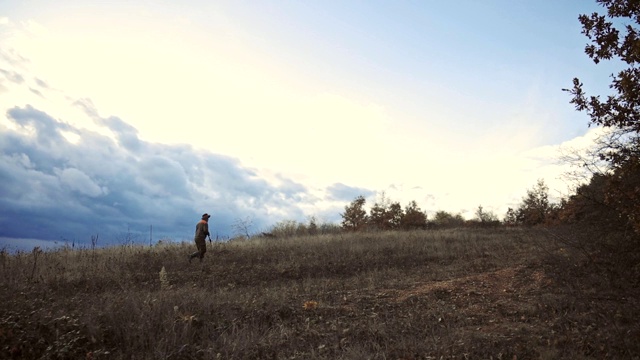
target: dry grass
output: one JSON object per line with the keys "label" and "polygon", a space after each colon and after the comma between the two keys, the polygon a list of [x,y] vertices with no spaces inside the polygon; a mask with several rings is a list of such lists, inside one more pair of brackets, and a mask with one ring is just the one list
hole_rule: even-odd
{"label": "dry grass", "polygon": [[0,254],[0,358],[41,359],[403,359],[478,358],[489,359],[573,359],[640,358],[640,334],[637,283],[629,282],[624,286],[609,288],[580,251],[568,249],[541,230],[499,229],[431,230],[427,231],[347,234],[283,239],[260,239],[211,245],[203,263],[188,263],[187,256],[195,247],[190,244],[161,245],[152,248],[123,246],[108,249]]}

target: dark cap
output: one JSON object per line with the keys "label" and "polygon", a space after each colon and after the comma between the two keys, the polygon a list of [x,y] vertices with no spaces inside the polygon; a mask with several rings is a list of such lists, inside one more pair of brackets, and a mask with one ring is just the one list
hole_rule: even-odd
{"label": "dark cap", "polygon": [[208,219],[212,216],[210,215],[206,213],[205,212],[202,216],[202,219]]}

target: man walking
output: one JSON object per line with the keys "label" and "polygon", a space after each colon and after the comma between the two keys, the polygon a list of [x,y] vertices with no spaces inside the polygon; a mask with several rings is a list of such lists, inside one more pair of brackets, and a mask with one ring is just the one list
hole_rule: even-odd
{"label": "man walking", "polygon": [[203,214],[201,219],[196,225],[194,240],[197,247],[197,251],[189,255],[189,262],[191,262],[193,258],[198,257],[202,262],[205,252],[206,254],[206,237],[210,235],[208,227],[208,221],[211,216],[208,213]]}

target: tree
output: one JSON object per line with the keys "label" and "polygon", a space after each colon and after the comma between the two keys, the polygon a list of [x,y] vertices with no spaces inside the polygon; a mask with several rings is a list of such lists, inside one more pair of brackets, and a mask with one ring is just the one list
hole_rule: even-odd
{"label": "tree", "polygon": [[445,211],[437,211],[434,217],[433,223],[437,226],[446,227],[455,227],[464,225],[465,221],[461,214],[454,215]]}
{"label": "tree", "polygon": [[624,226],[624,220],[622,223],[618,212],[611,206],[607,204],[606,195],[610,180],[610,175],[595,173],[591,178],[588,184],[584,184],[578,187],[573,195],[569,196],[564,202],[559,212],[559,221],[563,223],[583,223],[597,226],[602,228],[619,227]]}
{"label": "tree", "polygon": [[516,225],[518,222],[517,212],[513,208],[509,207],[507,211],[503,221],[505,225],[512,226]]}
{"label": "tree", "polygon": [[406,229],[422,229],[426,227],[427,223],[427,215],[420,209],[415,201],[411,201],[405,208],[404,213],[400,222],[401,228]]}
{"label": "tree", "polygon": [[350,203],[350,205],[345,206],[345,211],[341,215],[343,219],[341,224],[343,229],[353,231],[361,230],[367,223],[368,217],[364,208],[366,201],[363,195],[359,196]]}
{"label": "tree", "polygon": [[401,225],[402,219],[405,215],[401,206],[399,202],[394,202],[390,204],[388,211],[388,225],[390,229],[398,229]]}
{"label": "tree", "polygon": [[523,199],[522,203],[518,209],[516,215],[517,222],[526,225],[537,225],[545,223],[550,206],[548,198],[548,188],[543,180],[540,178],[534,188],[527,190],[527,195]]}
{"label": "tree", "polygon": [[308,231],[309,235],[316,235],[318,232],[318,228],[317,221],[314,215],[309,218]]}
{"label": "tree", "polygon": [[380,230],[385,230],[396,229],[400,227],[401,220],[404,215],[401,205],[396,202],[386,205],[377,202],[370,210],[369,220],[368,223],[374,228]]}
{"label": "tree", "polygon": [[[585,111],[589,115],[591,124],[619,129],[626,134],[632,135],[620,148],[610,149],[604,151],[600,154],[614,164],[625,161],[633,154],[638,155],[638,134],[640,130],[640,65],[640,37],[638,26],[640,19],[640,7],[636,1],[624,0],[595,0],[607,9],[607,16],[596,13],[589,15],[583,14],[578,17],[583,29],[582,33],[592,42],[586,45],[585,52],[597,65],[603,60],[616,60],[627,66],[616,75],[611,74],[612,80],[610,87],[614,93],[602,101],[599,95],[593,96],[587,96],[583,89],[583,85],[578,78],[573,78],[573,89],[563,89],[574,95],[571,101],[578,111]],[[613,23],[622,20],[625,24],[622,33]]]}
{"label": "tree", "polygon": [[232,227],[236,236],[246,236],[247,239],[251,237],[249,232],[250,230],[253,225],[253,218],[249,216],[244,217],[246,218],[237,218],[233,224],[232,223]]}
{"label": "tree", "polygon": [[617,209],[634,229],[640,235],[640,158],[633,159],[617,166],[616,167],[610,177],[608,190],[606,193],[606,203]]}
{"label": "tree", "polygon": [[397,202],[390,202],[385,193],[382,192],[378,201],[374,204],[370,210],[369,220],[368,222],[371,227],[380,230],[396,229],[400,227],[400,223],[403,215],[403,211],[401,205]]}
{"label": "tree", "polygon": [[386,204],[383,202],[376,202],[371,208],[369,213],[368,222],[370,226],[376,229],[381,230],[386,229],[387,221],[388,221],[387,217],[388,217]]}
{"label": "tree", "polygon": [[602,101],[599,95],[588,96],[583,89],[583,83],[577,78],[573,78],[573,89],[563,89],[572,95],[571,103],[575,105],[576,109],[587,113],[590,119],[589,124],[611,128],[617,136],[599,151],[599,157],[608,162],[612,177],[605,194],[605,202],[614,207],[640,233],[640,147],[640,13],[640,7],[637,1],[627,0],[595,0],[607,9],[606,16],[595,13],[589,15],[583,14],[578,17],[582,27],[582,32],[590,41],[585,48],[585,53],[598,65],[602,60],[619,62],[623,67],[616,75],[612,74],[610,88],[613,92]]}
{"label": "tree", "polygon": [[132,232],[129,224],[127,224],[127,231],[116,235],[116,238],[120,244],[125,245],[133,245],[139,241],[140,237],[140,233],[134,233]]}
{"label": "tree", "polygon": [[496,215],[491,211],[485,211],[483,207],[479,205],[475,213],[476,219],[482,226],[494,226],[499,224],[499,221]]}

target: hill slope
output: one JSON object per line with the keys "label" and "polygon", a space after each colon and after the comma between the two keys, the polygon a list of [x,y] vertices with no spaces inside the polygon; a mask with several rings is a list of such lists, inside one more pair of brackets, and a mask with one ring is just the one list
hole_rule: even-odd
{"label": "hill slope", "polygon": [[192,244],[173,244],[151,247],[126,247],[22,253],[1,255],[0,304],[0,358],[126,359],[418,359],[469,358],[520,359],[557,358],[638,358],[640,354],[639,302],[636,288],[614,288],[605,278],[589,270],[594,263],[578,253],[555,244],[543,230],[501,229],[468,229],[409,232],[365,233],[283,239],[258,239],[242,242],[210,244],[204,261],[189,263],[186,255],[195,249]]}

